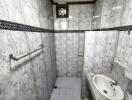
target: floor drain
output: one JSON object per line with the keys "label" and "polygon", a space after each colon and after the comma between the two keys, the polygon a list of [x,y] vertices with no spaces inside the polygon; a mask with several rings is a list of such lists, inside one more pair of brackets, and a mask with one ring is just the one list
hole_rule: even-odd
{"label": "floor drain", "polygon": [[55,90],[57,87],[58,86],[54,86]]}
{"label": "floor drain", "polygon": [[105,90],[102,91],[106,94],[107,94],[107,91]]}

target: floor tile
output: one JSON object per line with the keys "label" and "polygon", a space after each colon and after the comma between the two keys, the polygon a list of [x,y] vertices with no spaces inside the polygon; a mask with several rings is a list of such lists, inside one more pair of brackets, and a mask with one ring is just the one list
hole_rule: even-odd
{"label": "floor tile", "polygon": [[72,95],[73,93],[73,89],[67,89],[66,95],[67,94],[68,95]]}
{"label": "floor tile", "polygon": [[58,99],[59,100],[66,100],[66,95],[64,94],[59,94]]}
{"label": "floor tile", "polygon": [[55,89],[54,88],[51,96],[51,99],[49,100],[82,100],[80,99],[81,97],[80,98],[81,92],[81,82],[80,78],[72,77],[59,77],[59,79],[58,77],[55,85],[58,87]]}
{"label": "floor tile", "polygon": [[60,93],[60,89],[56,88],[57,89],[53,89],[52,94],[59,94]]}
{"label": "floor tile", "polygon": [[66,95],[66,100],[73,100],[73,95]]}
{"label": "floor tile", "polygon": [[58,100],[59,94],[52,94],[50,100]]}
{"label": "floor tile", "polygon": [[80,95],[73,95],[73,100],[81,100]]}

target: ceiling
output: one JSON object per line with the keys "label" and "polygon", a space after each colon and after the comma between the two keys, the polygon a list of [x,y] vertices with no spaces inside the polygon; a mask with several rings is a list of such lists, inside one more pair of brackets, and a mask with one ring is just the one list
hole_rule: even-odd
{"label": "ceiling", "polygon": [[93,0],[54,0],[54,2],[77,2],[80,1],[78,2],[85,1],[95,1]]}
{"label": "ceiling", "polygon": [[89,3],[90,4],[95,2],[97,0],[50,0],[54,3],[60,3],[58,4],[67,3],[71,4],[70,3],[72,4],[76,4],[77,2],[77,4],[81,3],[79,4],[85,3]]}

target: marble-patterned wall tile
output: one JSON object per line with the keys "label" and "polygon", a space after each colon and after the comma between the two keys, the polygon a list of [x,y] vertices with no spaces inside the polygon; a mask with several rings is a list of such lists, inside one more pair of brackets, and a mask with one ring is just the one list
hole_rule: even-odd
{"label": "marble-patterned wall tile", "polygon": [[[117,46],[116,53],[114,60],[114,62],[118,63],[119,65],[123,67],[123,69],[126,68],[130,67],[131,69],[132,65],[132,55],[131,57],[132,53],[132,46],[131,48],[132,42],[132,37],[131,33],[130,36],[127,31],[121,31],[123,32],[119,32],[118,42]],[[124,91],[125,95],[126,95],[127,92],[130,92],[132,95],[132,81],[128,80],[124,75],[124,69],[122,74],[122,71],[116,66],[114,66],[113,69],[112,74],[113,74],[115,79],[118,80],[121,86]],[[127,90],[129,91],[126,91]]]}
{"label": "marble-patterned wall tile", "polygon": [[[0,74],[1,78],[0,79],[0,88],[1,92],[0,96],[0,100],[49,100],[49,97],[52,91],[54,84],[56,80],[56,62],[55,47],[55,43],[54,34],[52,33],[48,33],[26,32],[10,31],[4,30],[6,31],[0,31],[0,43],[1,47],[0,48],[0,63],[1,61]],[[53,29],[52,8],[51,4],[49,0],[12,0],[1,0],[0,3],[0,19],[17,22],[17,23],[21,23],[30,25],[49,29]],[[9,59],[9,54],[13,54],[15,57],[19,57],[40,47],[40,43],[45,45],[44,50],[44,52],[41,50],[30,55],[18,61],[17,62],[12,60],[11,63]],[[10,66],[11,68],[13,70],[10,70]]]}
{"label": "marble-patterned wall tile", "polygon": [[[132,63],[132,59],[131,54],[132,56],[132,51],[131,44],[132,46],[131,42],[132,44],[131,40],[132,36],[131,34],[129,35],[128,36],[128,32],[123,32],[125,31],[119,33],[119,40],[116,52],[116,55],[114,61],[118,63],[122,66],[126,68],[130,67],[131,69]],[[130,84],[131,82],[132,81],[128,80],[127,79],[123,74],[123,78],[121,78],[121,74],[122,75],[119,71],[118,73],[116,73],[118,78],[121,79],[126,79],[124,80],[120,80],[121,83],[125,83],[127,84],[122,84],[122,86],[124,90],[127,89],[132,93],[132,88],[131,90],[132,85]],[[113,71],[114,73],[114,70]]]}
{"label": "marble-patterned wall tile", "polygon": [[114,80],[120,83],[117,84],[119,84],[124,92],[125,96],[127,92],[126,90],[128,86],[128,81],[129,83],[128,79],[124,76],[124,69],[123,68],[119,68],[121,67],[119,66],[114,65],[113,68],[111,75],[112,75]]}
{"label": "marble-patterned wall tile", "polygon": [[92,27],[93,29],[100,28],[109,28],[110,26],[111,20],[111,16],[112,10],[111,10],[113,5],[112,4],[114,0],[106,1],[108,0],[98,0],[94,6],[94,13],[92,23]]}
{"label": "marble-patterned wall tile", "polygon": [[124,12],[124,4],[125,0],[113,0],[112,3],[111,16],[110,23],[110,27],[117,27],[122,25],[122,20],[123,16],[122,16]]}
{"label": "marble-patterned wall tile", "polygon": [[56,18],[56,9],[55,5],[53,8],[54,8],[53,12],[54,10],[54,26],[55,30],[86,30],[91,29],[91,25],[93,12],[93,5],[69,5],[69,18]]}
{"label": "marble-patterned wall tile", "polygon": [[84,33],[56,33],[55,36],[56,51],[57,69],[57,75],[60,76],[81,76],[81,73],[83,64],[81,61],[79,64],[79,59],[83,61],[83,57],[79,57],[79,52],[82,52],[82,56],[83,56],[84,48]]}
{"label": "marble-patterned wall tile", "polygon": [[94,14],[92,22],[92,27],[93,29],[98,28],[103,28],[116,27],[120,26],[131,25],[131,20],[132,12],[131,7],[132,1],[130,0],[109,0],[111,1],[103,0],[98,0],[94,6]]}
{"label": "marble-patterned wall tile", "polygon": [[112,6],[113,0],[108,1],[106,0],[99,0],[95,3],[94,8],[94,10],[92,24],[92,29],[101,28],[106,28],[110,27],[111,20],[111,16],[112,10],[111,11],[113,4]]}
{"label": "marble-patterned wall tile", "polygon": [[[56,48],[57,66],[58,77],[59,76],[80,76],[81,74],[83,64],[83,60],[84,44],[84,33],[57,33],[55,34]],[[92,16],[93,12],[93,5],[69,5],[69,18],[56,18],[56,9],[55,5],[53,8],[54,14],[54,29],[57,30],[82,30],[91,29]],[[83,56],[82,57],[80,56],[78,57],[79,54]],[[87,10],[87,14],[86,12]]]}
{"label": "marble-patterned wall tile", "polygon": [[[130,0],[109,0],[111,1],[103,0],[98,0],[95,5],[94,10],[94,15],[93,17],[92,28],[103,28],[116,27],[128,25],[131,25],[131,19],[132,13],[131,7],[132,1]],[[114,57],[114,61],[120,64],[120,65],[126,67],[124,68],[131,67],[132,65],[132,57],[131,59],[132,52],[131,48],[132,42],[131,35],[132,34],[128,35],[128,32],[122,31],[123,32],[119,32],[119,38],[118,36],[116,40],[119,43],[115,44],[115,48],[116,47],[114,51],[115,53]],[[129,88],[127,87],[132,87],[131,85],[131,81],[130,81],[120,72],[119,68],[115,68],[115,66],[112,71],[112,73],[115,77],[120,83],[120,84],[124,91],[126,91],[124,90]],[[111,55],[113,54],[112,47],[109,45],[108,44],[105,50],[104,48],[104,55],[110,54]],[[91,62],[94,61],[98,62],[100,60],[95,59],[91,59],[90,62],[91,63],[85,62],[84,62],[86,66],[86,63],[89,67],[90,65],[89,69],[88,70],[93,68],[91,66],[94,66],[93,62],[92,64]],[[96,51],[98,50],[98,46],[96,49],[95,55],[97,52],[97,54],[101,51]],[[103,38],[101,41],[97,40],[99,41],[97,42],[102,44]],[[96,18],[94,18],[94,17],[95,16],[100,16]],[[92,49],[92,45],[91,48],[90,46],[86,48],[90,48]],[[91,58],[87,57],[86,60]],[[129,90],[131,93],[132,89]],[[103,55],[99,55],[100,57]],[[111,57],[110,58],[111,60]],[[103,60],[104,62],[104,59]]]}
{"label": "marble-patterned wall tile", "polygon": [[97,0],[94,6],[93,11],[92,24],[92,29],[100,28],[101,20],[102,15],[102,11],[103,1],[105,0]]}
{"label": "marble-patterned wall tile", "polygon": [[[53,29],[53,23],[52,8],[51,4],[49,0],[21,0],[23,1],[19,0],[13,0],[15,1],[10,0],[6,1],[8,0],[1,0],[0,2],[0,6],[1,14],[0,19],[7,20],[20,23],[26,24],[34,26],[46,28]],[[46,23],[48,24],[45,24]]]}
{"label": "marble-patterned wall tile", "polygon": [[[42,100],[40,99],[48,100],[49,97],[56,78],[56,68],[55,55],[53,54],[55,51],[54,44],[54,40],[53,38],[54,34],[38,33],[15,32],[8,31],[0,31],[0,36],[1,36],[0,40],[1,45],[0,52],[1,57],[0,59],[1,65],[0,70],[1,68],[0,77],[1,75],[0,82],[0,87],[2,94],[0,97],[1,100],[5,99],[6,100],[37,100]],[[30,55],[16,62],[17,61],[9,61],[9,54],[14,54],[14,56],[19,57],[25,54],[38,48],[39,48],[42,43],[46,46],[43,53],[42,50],[41,50]],[[51,42],[53,42],[52,44],[51,46]]]}
{"label": "marble-patterned wall tile", "polygon": [[115,53],[114,53],[117,36],[117,31],[110,32],[102,31],[97,31],[99,32],[95,31],[96,32],[92,31],[87,31],[85,34],[85,42],[84,59],[84,66],[83,71],[84,71],[83,75],[82,92],[82,96],[87,97],[87,92],[88,92],[86,88],[86,74],[90,72],[98,73],[102,74],[106,74],[107,72],[107,74],[112,72],[112,68],[111,61],[113,61],[114,57],[113,59]]}
{"label": "marble-patterned wall tile", "polygon": [[84,67],[87,67],[85,68],[93,71],[97,73],[109,73],[111,72],[110,68],[111,69],[110,61],[112,61],[114,54],[115,45],[116,41],[117,32],[106,32],[100,31],[102,32],[86,32],[85,35],[85,52]]}
{"label": "marble-patterned wall tile", "polygon": [[101,28],[106,28],[110,27],[110,20],[111,22],[110,18],[111,20],[111,16],[112,2],[113,0],[112,1],[110,0],[111,1],[105,0],[104,0],[102,8],[102,13],[101,22],[100,26],[101,24]]}
{"label": "marble-patterned wall tile", "polygon": [[81,33],[80,35],[79,33],[79,39],[78,52],[78,62],[79,60],[78,64],[79,64],[78,68],[79,72],[78,70],[78,76],[82,76],[81,77],[83,76],[82,72],[83,74],[83,67],[79,67],[82,66],[83,66],[84,62],[84,53],[85,41],[84,42],[85,37],[85,33]]}
{"label": "marble-patterned wall tile", "polygon": [[121,32],[120,31],[119,37],[119,41],[116,53],[115,61],[122,65],[122,66],[127,67],[131,67],[132,63],[132,57],[131,59],[132,49],[131,47],[132,43],[132,35],[130,34],[129,36],[128,32],[123,32],[125,31]]}
{"label": "marble-patterned wall tile", "polygon": [[67,66],[67,33],[59,34],[61,33],[55,33],[55,40],[56,50],[56,54],[57,68],[57,75],[59,76],[63,75],[61,76],[66,75],[67,69],[66,70]]}
{"label": "marble-patterned wall tile", "polygon": [[[68,33],[68,37],[67,41],[69,41],[67,45],[68,48],[67,49],[68,58],[67,59],[69,63],[69,64],[67,68],[68,74],[67,72],[68,76],[77,76],[79,70],[78,67],[79,69],[78,58],[78,46],[79,44],[78,43],[79,39],[78,41],[79,37],[78,35],[80,34],[76,33],[73,33],[75,34]],[[81,65],[80,67],[82,67]]]}
{"label": "marble-patterned wall tile", "polygon": [[[132,16],[132,8],[131,4],[132,6],[132,1],[130,0],[124,0],[124,1],[123,5],[124,3],[123,16],[122,21],[122,25],[131,25],[132,23],[131,24],[132,20],[131,18]],[[127,19],[127,20],[126,21],[126,19]]]}

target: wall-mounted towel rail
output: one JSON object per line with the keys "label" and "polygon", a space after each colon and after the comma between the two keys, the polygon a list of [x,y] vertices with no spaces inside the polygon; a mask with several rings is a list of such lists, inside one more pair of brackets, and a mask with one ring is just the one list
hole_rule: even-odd
{"label": "wall-mounted towel rail", "polygon": [[14,57],[13,54],[10,54],[9,57],[11,59],[17,61],[33,53],[43,48],[44,47],[41,43],[41,47],[33,51],[22,56],[18,58]]}

